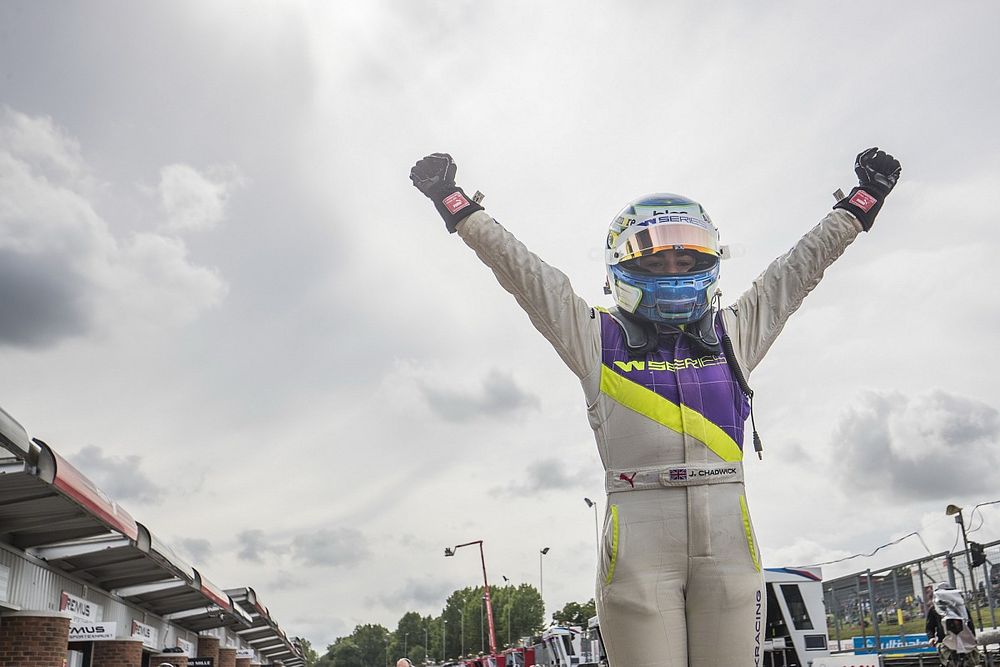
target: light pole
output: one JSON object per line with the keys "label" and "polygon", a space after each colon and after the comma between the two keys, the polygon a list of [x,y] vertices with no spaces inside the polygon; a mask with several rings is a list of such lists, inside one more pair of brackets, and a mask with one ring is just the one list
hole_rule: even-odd
{"label": "light pole", "polygon": [[978,627],[982,628],[982,619],[977,597],[977,591],[974,573],[969,554],[969,547],[963,515],[962,508],[950,503],[946,509],[946,515],[955,515],[955,522],[960,525],[965,552],[964,551],[965,559],[970,577],[972,601],[975,606],[977,615]]}
{"label": "light pole", "polygon": [[465,650],[464,641],[465,637],[464,630],[464,609],[459,609],[460,617],[461,643],[461,657],[465,657]]}
{"label": "light pole", "polygon": [[425,656],[430,657],[430,651],[428,635],[428,628],[429,627],[425,626]]}
{"label": "light pole", "polygon": [[[507,609],[507,618],[508,640],[508,647],[512,646],[511,645],[511,627],[510,623],[511,609],[512,606],[510,598],[508,598]],[[506,585],[509,585],[510,580],[506,576],[502,575],[502,577]]]}
{"label": "light pole", "polygon": [[387,634],[384,639],[385,645],[385,651],[386,667],[389,667],[389,654],[388,652],[389,638]]}
{"label": "light pole", "polygon": [[443,618],[442,637],[442,662],[446,661],[446,632],[448,620]]}
{"label": "light pole", "polygon": [[585,496],[584,500],[588,507],[592,508],[594,511],[595,533],[595,543],[599,559],[600,557],[600,540],[598,524],[598,516],[597,503],[586,497]]}
{"label": "light pole", "polygon": [[507,611],[507,618],[508,640],[508,647],[512,646],[511,637],[511,614],[512,604],[508,602]]}
{"label": "light pole", "polygon": [[496,642],[493,612],[490,597],[490,590],[487,578],[482,540],[479,540],[457,545],[452,548],[445,547],[445,556],[448,557],[454,556],[456,551],[461,547],[473,545],[479,545],[484,581],[484,596],[486,611],[489,623],[489,629],[490,651],[491,655],[496,655]]}
{"label": "light pole", "polygon": [[407,633],[404,633],[404,656],[408,655],[407,654],[407,644],[408,636],[409,632],[405,632]]}
{"label": "light pole", "polygon": [[543,605],[544,608],[544,598],[543,575],[543,567],[542,563],[543,556],[549,552],[549,547],[543,547],[539,552],[540,589],[540,597],[542,597]]}

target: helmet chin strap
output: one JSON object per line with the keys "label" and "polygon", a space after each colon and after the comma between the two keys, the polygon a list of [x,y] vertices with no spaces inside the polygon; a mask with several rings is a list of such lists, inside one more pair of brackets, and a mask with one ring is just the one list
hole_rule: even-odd
{"label": "helmet chin strap", "polygon": [[674,335],[679,334],[689,338],[705,351],[717,354],[721,352],[721,342],[714,325],[715,308],[710,308],[702,317],[693,322],[678,326],[660,323],[655,324],[658,335]]}
{"label": "helmet chin strap", "polygon": [[672,335],[679,334],[687,336],[707,352],[718,354],[722,351],[721,342],[715,327],[715,315],[718,311],[721,300],[721,290],[717,289],[712,297],[709,309],[696,321],[677,326],[659,323],[655,325],[658,334]]}
{"label": "helmet chin strap", "polygon": [[706,352],[717,354],[722,353],[722,346],[714,324],[718,298],[722,294],[717,292],[713,300],[713,305],[698,321],[678,326],[651,322],[614,306],[609,312],[621,325],[626,335],[626,343],[630,356],[641,357],[657,348],[660,336],[671,336],[680,335],[687,336]]}

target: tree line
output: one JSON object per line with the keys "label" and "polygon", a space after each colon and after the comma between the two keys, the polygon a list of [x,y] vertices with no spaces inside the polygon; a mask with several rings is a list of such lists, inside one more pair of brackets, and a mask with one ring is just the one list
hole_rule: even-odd
{"label": "tree line", "polygon": [[[308,667],[368,667],[393,666],[400,657],[408,657],[416,665],[489,652],[488,622],[482,587],[467,587],[455,591],[449,596],[440,616],[423,615],[412,611],[404,613],[393,631],[379,624],[359,624],[350,635],[337,638],[321,656],[306,641],[301,639]],[[520,638],[539,635],[544,626],[544,605],[538,590],[530,584],[490,587],[497,646],[498,650],[516,644]],[[586,627],[589,618],[594,615],[594,600],[582,604],[571,602],[553,616],[553,621]]]}

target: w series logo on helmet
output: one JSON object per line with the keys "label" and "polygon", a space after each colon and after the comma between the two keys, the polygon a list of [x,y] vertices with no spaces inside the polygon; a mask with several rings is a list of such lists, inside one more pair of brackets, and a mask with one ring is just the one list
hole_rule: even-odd
{"label": "w series logo on helmet", "polygon": [[681,214],[668,214],[664,215],[659,215],[649,218],[635,224],[641,227],[656,224],[680,222],[705,226],[705,220]]}

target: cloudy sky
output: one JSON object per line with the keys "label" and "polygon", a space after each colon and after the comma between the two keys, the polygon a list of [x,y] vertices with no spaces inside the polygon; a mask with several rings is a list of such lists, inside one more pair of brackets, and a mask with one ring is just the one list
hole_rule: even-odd
{"label": "cloudy sky", "polygon": [[[643,192],[677,191],[704,203],[737,255],[722,267],[728,302],[831,207],[833,189],[851,187],[855,153],[876,144],[900,158],[904,176],[874,226],[834,265],[751,379],[766,460],[748,462],[749,498],[767,566],[812,563],[866,550],[917,529],[933,551],[952,546],[955,527],[942,508],[1000,499],[991,471],[1000,463],[1000,361],[991,351],[1000,318],[997,212],[1000,208],[1000,104],[996,2],[695,3],[591,0],[250,2],[6,1],[0,14],[0,405],[72,461],[222,587],[253,585],[286,630],[322,646],[362,622],[394,623],[405,610],[438,613],[449,590],[479,581],[474,552],[444,560],[443,546],[484,538],[490,577],[538,583],[540,548],[546,546],[544,592],[549,610],[593,595],[594,515],[582,499],[602,497],[602,477],[579,385],[510,298],[408,182],[408,167],[427,152],[452,152],[465,189],[484,191],[488,210],[551,264],[563,269],[586,300],[606,305],[601,247],[609,220],[624,203]],[[874,558],[827,570],[835,574],[919,556],[923,546],[911,538]],[[1000,538],[1000,514],[987,511],[980,537]]]}

